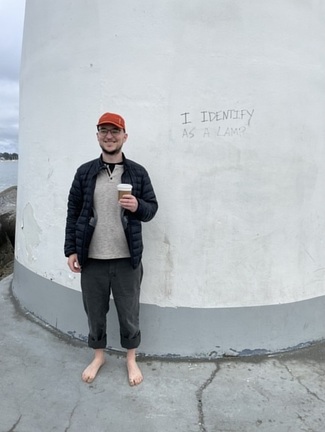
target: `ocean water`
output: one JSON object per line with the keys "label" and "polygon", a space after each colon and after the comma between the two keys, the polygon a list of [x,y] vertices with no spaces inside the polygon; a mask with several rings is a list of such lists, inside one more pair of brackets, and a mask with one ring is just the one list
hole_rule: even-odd
{"label": "ocean water", "polygon": [[12,186],[17,186],[18,168],[18,161],[0,161],[0,192]]}

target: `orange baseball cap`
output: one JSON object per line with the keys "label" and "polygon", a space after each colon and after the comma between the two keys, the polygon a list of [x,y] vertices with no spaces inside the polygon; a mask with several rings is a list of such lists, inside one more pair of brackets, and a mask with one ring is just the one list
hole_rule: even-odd
{"label": "orange baseball cap", "polygon": [[97,127],[103,124],[112,124],[120,128],[125,130],[125,122],[123,118],[119,115],[114,113],[112,113],[106,112],[108,113],[104,113],[99,119],[97,125]]}

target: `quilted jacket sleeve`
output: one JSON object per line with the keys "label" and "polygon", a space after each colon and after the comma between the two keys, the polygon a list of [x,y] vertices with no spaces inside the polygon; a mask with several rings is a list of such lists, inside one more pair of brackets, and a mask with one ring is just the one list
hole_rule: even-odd
{"label": "quilted jacket sleeve", "polygon": [[76,252],[76,224],[80,214],[82,207],[83,198],[82,197],[82,190],[80,181],[79,176],[77,171],[72,184],[69,194],[68,199],[68,203],[66,223],[65,239],[64,252],[67,257]]}
{"label": "quilted jacket sleeve", "polygon": [[142,222],[147,222],[151,220],[155,215],[158,209],[158,205],[154,190],[153,189],[150,178],[146,170],[144,168],[141,177],[141,193],[139,197],[137,197],[139,205],[137,211],[133,214],[133,218],[134,217]]}

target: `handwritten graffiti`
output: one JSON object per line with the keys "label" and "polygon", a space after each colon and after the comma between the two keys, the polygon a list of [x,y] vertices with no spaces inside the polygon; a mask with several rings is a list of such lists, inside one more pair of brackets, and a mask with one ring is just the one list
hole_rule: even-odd
{"label": "handwritten graffiti", "polygon": [[254,109],[228,109],[226,110],[211,111],[207,110],[201,111],[195,115],[189,112],[185,112],[181,113],[182,123],[183,127],[182,138],[186,138],[190,139],[196,136],[203,138],[242,136],[249,128],[254,114]]}
{"label": "handwritten graffiti", "polygon": [[194,127],[190,129],[184,128],[183,131],[182,138],[192,138],[195,136],[199,136],[203,138],[224,137],[239,136],[243,135],[246,131],[246,127],[242,126],[237,128],[231,127],[227,127],[225,128],[219,127],[215,129],[207,128],[200,129]]}

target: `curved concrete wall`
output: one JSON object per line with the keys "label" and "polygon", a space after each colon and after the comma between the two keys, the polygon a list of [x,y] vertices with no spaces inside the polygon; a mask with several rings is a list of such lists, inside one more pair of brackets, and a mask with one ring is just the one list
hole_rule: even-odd
{"label": "curved concrete wall", "polygon": [[[325,324],[321,314],[324,306],[325,247],[323,237],[325,222],[324,68],[325,11],[323,4],[310,1],[277,0],[273,2],[256,0],[232,1],[193,0],[189,2],[113,1],[70,1],[42,2],[27,0],[21,74],[20,152],[14,291],[23,304],[34,313],[58,328],[83,338],[88,331],[80,300],[79,278],[69,272],[62,250],[63,245],[67,195],[76,167],[100,154],[95,135],[96,119],[105,110],[119,112],[126,118],[129,139],[124,148],[125,154],[148,168],[159,199],[160,209],[155,219],[144,227],[145,252],[144,256],[145,276],[141,296],[143,339],[142,350],[148,354],[206,356],[210,353],[276,351],[324,338]],[[118,348],[117,327],[110,317],[110,346]]]}

